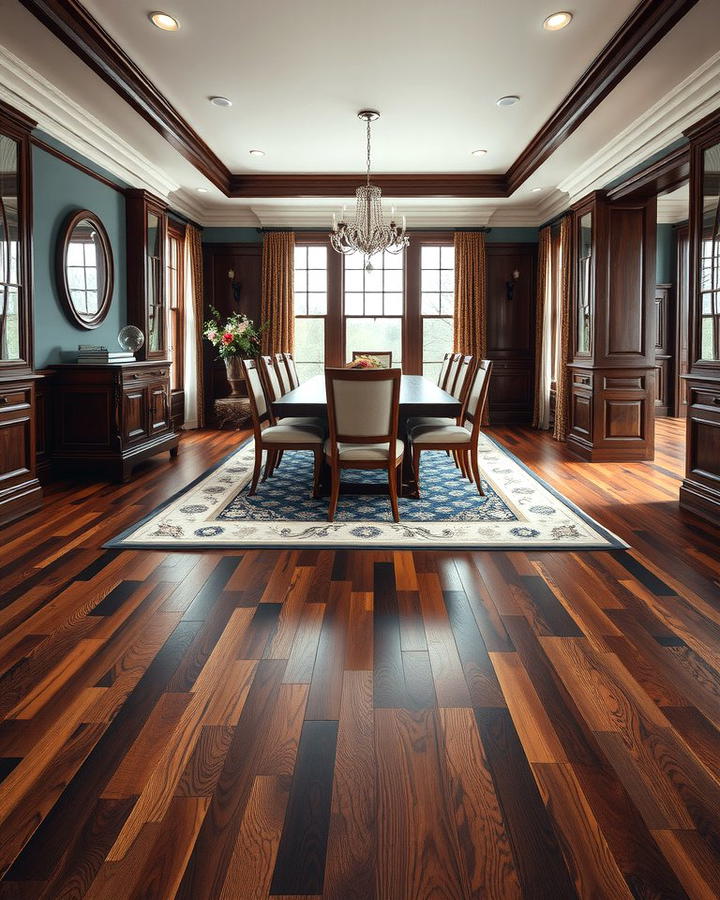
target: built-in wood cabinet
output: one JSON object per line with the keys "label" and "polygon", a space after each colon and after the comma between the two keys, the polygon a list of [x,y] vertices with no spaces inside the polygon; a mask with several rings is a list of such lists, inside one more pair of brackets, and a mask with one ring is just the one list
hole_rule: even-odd
{"label": "built-in wood cabinet", "polygon": [[690,371],[683,378],[687,387],[687,421],[686,474],[680,490],[680,506],[720,524],[720,112],[717,112],[686,132],[691,142],[690,171],[690,218],[689,223],[690,267]]}
{"label": "built-in wood cabinet", "polygon": [[36,123],[0,102],[0,525],[39,507],[42,502],[42,493],[36,470],[35,431],[35,380],[32,357],[32,271],[31,248],[32,185],[30,147],[30,132]]}
{"label": "built-in wood cabinet", "polygon": [[128,322],[141,329],[145,337],[145,344],[135,355],[140,359],[165,361],[168,351],[168,324],[166,278],[166,250],[168,225],[166,204],[145,190],[126,190],[127,268],[127,292]]}
{"label": "built-in wood cabinet", "polygon": [[603,192],[594,192],[573,207],[574,237],[574,261],[573,265],[569,418],[568,447],[583,458],[592,461],[652,459],[654,451],[655,343],[655,199],[610,201]]}
{"label": "built-in wood cabinet", "polygon": [[172,428],[170,400],[170,364],[164,360],[129,363],[121,365],[62,365],[53,367],[54,446],[53,465],[57,471],[78,472],[99,471],[116,480],[127,481],[135,465],[153,455],[166,451],[176,456],[179,436]]}

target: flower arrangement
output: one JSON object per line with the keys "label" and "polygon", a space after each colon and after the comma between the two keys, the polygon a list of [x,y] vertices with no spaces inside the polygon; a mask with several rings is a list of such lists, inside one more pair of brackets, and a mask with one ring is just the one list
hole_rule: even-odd
{"label": "flower arrangement", "polygon": [[260,352],[260,337],[266,326],[256,327],[252,320],[242,313],[232,313],[223,324],[218,310],[210,306],[212,315],[211,319],[204,323],[203,335],[218,351],[220,358],[225,359],[236,357],[252,358],[258,356]]}
{"label": "flower arrangement", "polygon": [[371,356],[358,356],[351,362],[346,365],[346,368],[357,369],[366,369],[381,368],[383,367],[381,362],[377,357]]}

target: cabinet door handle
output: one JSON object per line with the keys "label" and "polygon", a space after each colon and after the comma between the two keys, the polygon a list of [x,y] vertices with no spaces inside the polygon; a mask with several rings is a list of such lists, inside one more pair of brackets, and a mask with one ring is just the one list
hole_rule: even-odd
{"label": "cabinet door handle", "polygon": [[138,379],[142,376],[138,373],[133,373],[132,376],[133,379]]}
{"label": "cabinet door handle", "polygon": [[9,402],[9,398],[5,396],[0,396],[0,405],[7,405]]}
{"label": "cabinet door handle", "polygon": [[165,376],[166,373],[165,370],[157,370],[159,371],[155,371],[151,372],[152,375],[157,376]]}
{"label": "cabinet door handle", "polygon": [[720,406],[720,396],[715,396],[713,399],[713,404],[716,405]]}

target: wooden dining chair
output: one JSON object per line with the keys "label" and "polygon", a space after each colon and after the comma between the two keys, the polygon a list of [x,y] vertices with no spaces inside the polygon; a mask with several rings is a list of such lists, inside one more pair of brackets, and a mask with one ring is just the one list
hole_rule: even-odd
{"label": "wooden dining chair", "polygon": [[462,403],[459,415],[455,418],[445,417],[413,417],[408,420],[408,429],[423,425],[433,425],[439,427],[447,425],[462,424],[466,402],[475,369],[475,361],[473,356],[464,356],[460,354],[453,354],[460,358],[456,361],[456,371],[451,385],[446,384],[445,390]]}
{"label": "wooden dining chair", "polygon": [[454,354],[446,353],[443,358],[442,365],[438,376],[437,383],[440,388],[445,389],[445,385],[452,355]]}
{"label": "wooden dining chair", "polygon": [[268,478],[276,466],[279,455],[285,450],[306,450],[314,453],[314,463],[312,497],[318,497],[320,474],[323,462],[324,428],[306,424],[287,424],[287,420],[281,420],[280,424],[270,424],[270,414],[265,392],[256,360],[243,359],[242,364],[247,387],[254,435],[255,449],[254,469],[249,495],[255,495],[262,466],[262,452],[266,450],[266,461],[262,481]]}
{"label": "wooden dining chair", "polygon": [[285,352],[283,355],[286,367],[288,372],[291,388],[294,389],[299,386],[300,382],[295,361],[291,353]]}
{"label": "wooden dining chair", "polygon": [[277,353],[273,355],[274,366],[281,389],[282,394],[288,393],[292,388],[289,372],[283,353]]}
{"label": "wooden dining chair", "polygon": [[362,357],[371,357],[378,360],[381,364],[381,368],[390,369],[392,366],[392,351],[352,351],[352,361]]}
{"label": "wooden dining chair", "polygon": [[409,434],[412,450],[413,465],[418,492],[420,488],[419,475],[420,453],[425,450],[448,450],[456,453],[462,473],[477,485],[479,493],[483,495],[478,460],[478,445],[484,408],[487,400],[492,364],[490,360],[481,360],[471,381],[462,424],[438,426],[428,425],[419,425],[413,428]]}
{"label": "wooden dining chair", "polygon": [[328,514],[328,521],[334,520],[339,495],[341,471],[345,469],[387,469],[390,500],[394,522],[399,522],[398,499],[398,486],[404,449],[403,442],[397,438],[401,369],[326,369],[325,374],[329,427],[329,437],[325,444],[325,455],[332,473],[332,486]]}

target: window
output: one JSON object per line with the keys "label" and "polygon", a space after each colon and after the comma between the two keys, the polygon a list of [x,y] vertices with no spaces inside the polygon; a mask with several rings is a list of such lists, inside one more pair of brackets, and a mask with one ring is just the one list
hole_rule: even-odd
{"label": "window", "polygon": [[345,362],[351,361],[353,352],[391,351],[393,367],[401,367],[403,356],[404,273],[404,253],[396,254],[385,252],[373,256],[368,259],[361,253],[351,254],[344,257]]}
{"label": "window", "polygon": [[5,135],[0,135],[0,360],[19,359],[21,347],[19,323],[19,306],[21,287],[21,269],[19,233],[18,182],[19,162],[17,141]]}
{"label": "window", "polygon": [[183,390],[184,336],[184,277],[183,266],[184,230],[170,222],[168,227],[167,268],[167,290],[169,325],[169,357],[172,362],[171,371],[171,390],[176,391]]}
{"label": "window", "polygon": [[421,250],[421,306],[422,328],[422,374],[433,380],[437,380],[445,354],[452,351],[453,343],[453,323],[455,298],[454,245],[422,245]]}
{"label": "window", "polygon": [[454,259],[453,236],[451,232],[427,232],[412,233],[410,244],[401,254],[379,253],[368,260],[361,254],[341,255],[332,250],[326,235],[312,232],[295,232],[294,292],[295,312],[295,357],[300,378],[304,380],[322,372],[325,366],[341,367],[351,360],[353,352],[391,351],[393,364],[409,374],[423,374],[432,379],[437,378],[444,354],[452,350],[454,303]]}
{"label": "window", "polygon": [[301,381],[321,373],[325,365],[325,319],[328,309],[328,247],[324,245],[296,245],[294,261],[295,344],[295,361],[299,377]]}
{"label": "window", "polygon": [[[91,317],[98,313],[97,267],[96,246],[92,235],[86,230],[78,226],[73,233],[73,239],[68,245],[66,269],[69,289],[73,304],[80,315]],[[82,235],[85,230],[86,236]]]}

